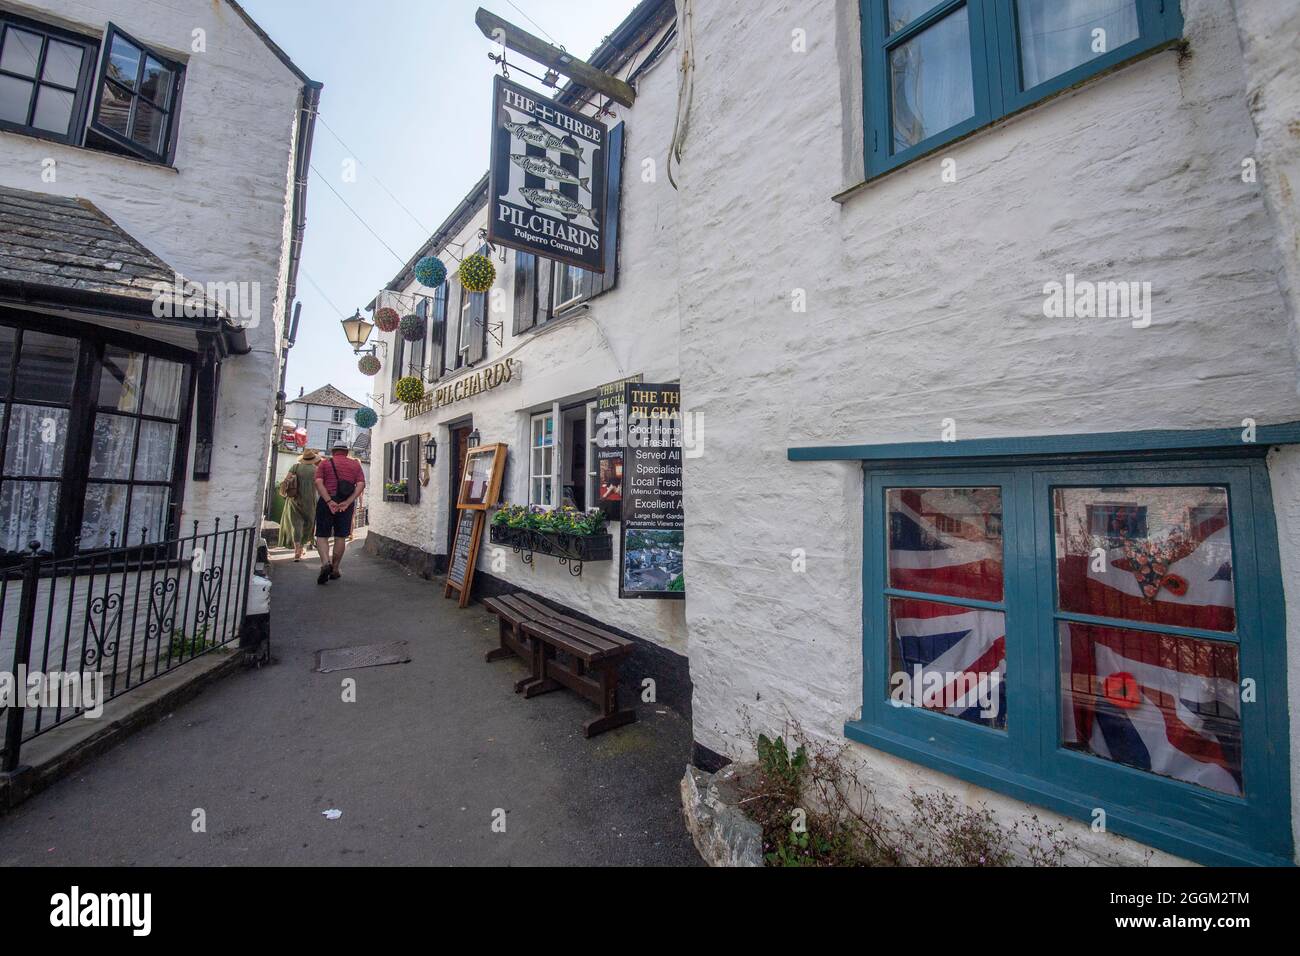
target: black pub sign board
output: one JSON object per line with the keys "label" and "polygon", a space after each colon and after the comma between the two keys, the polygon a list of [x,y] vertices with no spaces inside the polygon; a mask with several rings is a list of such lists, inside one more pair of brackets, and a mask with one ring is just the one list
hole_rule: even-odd
{"label": "black pub sign board", "polygon": [[626,382],[625,386],[625,444],[622,497],[620,598],[682,599],[685,595],[683,568],[684,543],[683,458],[679,385]]}
{"label": "black pub sign board", "polygon": [[603,274],[605,270],[606,225],[603,221],[606,203],[608,127],[595,119],[566,108],[498,75],[494,87],[488,241]]}

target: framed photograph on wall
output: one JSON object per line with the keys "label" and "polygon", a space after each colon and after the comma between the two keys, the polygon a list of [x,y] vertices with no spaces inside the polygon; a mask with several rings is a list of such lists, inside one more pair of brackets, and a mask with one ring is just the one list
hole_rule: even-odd
{"label": "framed photograph on wall", "polygon": [[457,506],[462,509],[485,510],[494,506],[497,502],[505,466],[507,445],[500,443],[467,449]]}

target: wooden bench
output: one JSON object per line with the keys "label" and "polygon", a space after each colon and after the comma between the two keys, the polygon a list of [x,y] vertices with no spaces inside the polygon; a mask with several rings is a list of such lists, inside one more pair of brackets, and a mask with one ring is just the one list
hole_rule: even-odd
{"label": "wooden bench", "polygon": [[529,662],[531,675],[515,683],[515,691],[529,698],[567,687],[601,707],[601,714],[584,724],[584,733],[587,738],[636,720],[635,709],[618,709],[617,693],[619,664],[634,651],[634,642],[608,631],[554,611],[529,596],[517,593],[484,601],[489,612],[498,615],[500,646],[488,652],[485,659],[491,662],[516,654]]}

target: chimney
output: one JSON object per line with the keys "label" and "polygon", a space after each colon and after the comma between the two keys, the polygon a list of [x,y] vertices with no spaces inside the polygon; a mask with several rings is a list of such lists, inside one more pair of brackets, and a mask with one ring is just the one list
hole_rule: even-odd
{"label": "chimney", "polygon": [[305,390],[305,386],[300,386],[300,389],[299,398],[302,398],[304,394]]}

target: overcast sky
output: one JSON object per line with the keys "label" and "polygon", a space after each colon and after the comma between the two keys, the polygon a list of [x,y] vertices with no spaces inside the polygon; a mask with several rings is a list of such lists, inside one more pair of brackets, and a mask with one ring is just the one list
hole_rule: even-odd
{"label": "overcast sky", "polygon": [[[634,0],[403,0],[243,0],[245,8],[306,74],[325,85],[315,137],[307,212],[307,233],[297,292],[304,309],[296,346],[290,354],[286,390],[290,398],[330,382],[364,405],[376,382],[360,374],[338,321],[366,305],[456,206],[487,169],[493,76],[499,68],[486,55],[499,50],[473,24],[478,5],[585,58],[631,12]],[[344,161],[356,159],[356,182],[343,181]],[[378,239],[343,205],[345,200],[378,235]],[[512,71],[512,78],[536,87],[535,82]]]}

